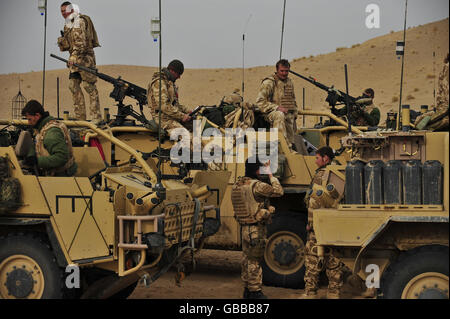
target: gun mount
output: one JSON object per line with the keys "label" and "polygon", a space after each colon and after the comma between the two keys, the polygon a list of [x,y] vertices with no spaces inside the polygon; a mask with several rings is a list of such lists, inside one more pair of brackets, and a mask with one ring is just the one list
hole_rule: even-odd
{"label": "gun mount", "polygon": [[[92,74],[103,80],[113,84],[114,88],[110,95],[117,103],[118,110],[115,121],[110,126],[121,126],[124,124],[126,116],[131,116],[141,123],[147,128],[156,132],[158,131],[158,125],[152,120],[148,120],[143,113],[143,106],[147,104],[147,90],[123,79],[119,76],[118,78],[114,78],[106,74],[98,72],[97,69],[88,67],[73,63],[74,66],[81,70]],[[140,109],[140,113],[136,112],[131,105],[124,105],[123,101],[126,96],[133,98],[137,101]],[[50,53],[50,56],[61,61],[68,63],[68,60]]]}

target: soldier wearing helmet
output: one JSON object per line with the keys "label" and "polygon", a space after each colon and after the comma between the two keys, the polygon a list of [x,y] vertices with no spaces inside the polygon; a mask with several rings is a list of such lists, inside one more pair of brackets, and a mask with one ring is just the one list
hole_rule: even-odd
{"label": "soldier wearing helmet", "polygon": [[[163,68],[160,72],[155,72],[149,85],[147,93],[151,113],[157,124],[159,121],[159,112],[161,112],[161,120],[160,127],[166,130],[170,133],[172,129],[186,127],[182,124],[185,124],[191,120],[189,113],[190,111],[187,107],[180,104],[178,97],[178,90],[175,81],[180,78],[184,71],[184,64],[179,60],[173,60],[168,64],[167,68]],[[160,90],[161,92],[161,110],[159,107],[159,98]],[[161,79],[161,91],[160,89],[160,78]]]}
{"label": "soldier wearing helmet", "polygon": [[[362,126],[378,126],[380,119],[380,110],[375,106],[373,102],[374,96],[374,91],[372,88],[368,88],[363,91],[361,96],[356,99],[355,106],[353,106],[352,111],[350,115],[350,120],[353,125]],[[347,116],[347,107],[345,106],[342,108],[337,110],[337,116]]]}
{"label": "soldier wearing helmet", "polygon": [[[307,227],[308,235],[308,239],[305,248],[305,297],[309,299],[313,299],[317,298],[317,291],[319,287],[319,275],[324,269],[328,278],[328,282],[327,299],[333,299],[340,298],[341,290],[343,285],[344,265],[339,259],[335,257],[330,247],[326,247],[325,253],[323,257],[319,257],[317,242],[313,226],[313,209],[324,207],[310,195],[305,198],[308,208],[308,223]],[[337,164],[334,160],[334,152],[329,146],[325,146],[316,151],[316,164],[318,168],[315,175],[312,180],[311,189],[314,189],[314,185],[322,185],[325,173],[325,166],[332,164]]]}

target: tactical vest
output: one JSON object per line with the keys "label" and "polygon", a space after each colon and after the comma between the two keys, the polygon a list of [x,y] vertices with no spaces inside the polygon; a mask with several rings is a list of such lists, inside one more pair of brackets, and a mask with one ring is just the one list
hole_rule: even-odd
{"label": "tactical vest", "polygon": [[67,128],[63,123],[56,120],[52,120],[48,121],[36,136],[36,143],[35,148],[37,157],[44,156],[48,156],[50,155],[44,146],[44,138],[48,130],[54,127],[59,128],[63,133],[66,144],[69,149],[69,158],[64,166],[57,168],[46,170],[46,175],[54,176],[58,173],[64,172],[74,165],[75,161],[74,157],[73,152],[72,144],[69,132]]}
{"label": "tactical vest", "polygon": [[[323,182],[323,177],[325,173],[325,167],[331,164],[336,165],[340,164],[336,161],[334,160],[329,164],[328,164],[324,167],[319,168],[317,169],[315,174],[310,185],[310,189],[314,189],[314,185],[322,186]],[[308,208],[308,222],[311,228],[312,228],[313,213],[312,209],[315,209],[319,207],[313,207],[314,205],[310,202],[315,200],[308,195],[305,197],[305,201]],[[317,202],[313,204],[318,204]]]}
{"label": "tactical vest", "polygon": [[231,193],[231,198],[234,211],[234,215],[238,222],[243,225],[257,223],[256,216],[257,212],[264,206],[264,202],[258,202],[255,198],[253,192],[253,188],[258,180],[253,179],[247,177],[239,179],[237,183],[233,185]]}
{"label": "tactical vest", "polygon": [[[97,33],[90,17],[82,14],[80,14],[78,19],[83,19],[85,23],[86,27],[87,45],[86,52],[84,53],[90,54],[94,54],[93,48],[101,46],[99,44]],[[64,26],[64,35],[65,43],[68,43],[68,49],[71,54],[76,48],[73,47],[74,39],[75,36],[71,33],[75,32],[73,27],[71,28]],[[66,46],[67,44],[63,45]]]}
{"label": "tactical vest", "polygon": [[[149,86],[148,91],[150,95],[151,111],[155,113],[159,113],[159,99],[157,102],[152,92],[152,86],[158,81],[161,76],[161,91],[163,91],[164,85],[167,92],[168,98],[170,104],[174,105],[178,105],[178,95],[177,88],[174,83],[167,78],[166,74],[162,71],[163,72],[157,72],[153,75],[152,80]],[[166,101],[161,101],[162,105]]]}
{"label": "tactical vest", "polygon": [[281,106],[288,109],[288,111],[297,111],[297,105],[295,99],[293,82],[288,77],[286,81],[282,81],[275,75],[268,77],[263,80],[264,81],[268,79],[274,82],[274,90],[272,100],[272,102]]}

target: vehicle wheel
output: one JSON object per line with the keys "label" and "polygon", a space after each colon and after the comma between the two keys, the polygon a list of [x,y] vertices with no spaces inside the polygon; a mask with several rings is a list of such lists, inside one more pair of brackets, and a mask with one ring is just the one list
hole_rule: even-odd
{"label": "vehicle wheel", "polygon": [[0,239],[0,298],[16,299],[55,299],[62,298],[63,282],[62,271],[58,266],[55,258],[50,248],[40,237],[29,234],[14,234]]}
{"label": "vehicle wheel", "polygon": [[449,248],[444,246],[424,246],[413,249],[400,255],[397,261],[390,265],[383,275],[380,286],[383,299],[449,299]]}
{"label": "vehicle wheel", "polygon": [[263,281],[265,285],[289,288],[303,288],[304,284],[305,264],[306,224],[305,216],[301,215],[284,215],[276,216],[273,217],[272,223],[267,226],[267,235],[268,239],[262,264],[263,274]]}

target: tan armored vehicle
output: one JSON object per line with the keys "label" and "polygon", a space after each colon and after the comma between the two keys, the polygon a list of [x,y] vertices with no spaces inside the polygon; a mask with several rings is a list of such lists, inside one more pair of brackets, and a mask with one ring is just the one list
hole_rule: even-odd
{"label": "tan armored vehicle", "polygon": [[[343,139],[343,145],[351,150],[352,159],[345,168],[345,200],[337,205],[325,190],[321,207],[338,207],[317,209],[313,212],[313,220],[318,246],[332,246],[337,255],[352,271],[363,279],[368,287],[378,288],[379,296],[383,298],[421,298],[426,299],[449,298],[449,162],[449,132],[401,131],[399,132],[378,132],[349,136]],[[321,185],[325,188],[334,182],[330,180]],[[330,170],[336,170],[340,167],[329,166]]]}
{"label": "tan armored vehicle", "polygon": [[[283,136],[277,136],[276,140],[279,142],[280,162],[281,169],[277,174],[284,189],[285,195],[272,201],[277,210],[273,218],[272,224],[268,225],[268,242],[263,267],[265,284],[284,287],[299,288],[303,287],[304,265],[304,248],[306,241],[306,233],[307,211],[303,199],[310,185],[312,177],[316,170],[314,150],[324,145],[331,144],[335,149],[339,148],[341,137],[347,134],[347,123],[328,112],[314,112],[310,111],[302,113],[308,116],[317,116],[330,117],[336,121],[337,126],[299,130],[296,140],[298,152],[291,153]],[[205,242],[204,247],[208,248],[230,250],[241,250],[240,226],[235,219],[231,202],[231,187],[239,176],[243,176],[245,172],[244,162],[248,155],[248,144],[243,149],[245,156],[244,161],[238,162],[235,147],[233,151],[233,163],[225,163],[215,168],[230,173],[227,185],[222,195],[224,199],[221,203],[220,210],[221,225],[217,233],[209,237]],[[158,137],[148,129],[141,126],[123,125],[109,128],[108,132],[136,149],[143,150],[155,150],[158,146]],[[129,156],[126,152],[116,147],[109,140],[94,132],[83,132],[81,141],[86,145],[96,145],[93,140],[98,139],[105,160],[110,163],[127,161]],[[223,130],[203,116],[201,110],[196,118],[202,122],[201,132],[206,127],[214,127]],[[167,163],[161,167],[163,174],[174,174],[176,169]],[[166,139],[160,146],[167,151],[172,147],[174,142]],[[349,153],[343,153],[338,159],[343,165],[350,157]],[[207,206],[217,201],[212,196],[206,200]],[[363,128],[351,127],[354,133],[359,134]],[[156,169],[155,163],[149,157],[148,164]],[[189,178],[197,178],[196,171],[191,171]],[[302,136],[309,138],[315,143],[309,143]],[[343,172],[336,172],[343,178]]]}
{"label": "tan armored vehicle", "polygon": [[[75,177],[52,177],[36,176],[35,171],[22,165],[24,134],[20,136],[17,146],[4,136],[12,137],[14,132],[3,128],[0,151],[1,177],[0,226],[0,298],[55,298],[72,297],[93,298],[126,297],[133,291],[139,279],[144,277],[148,285],[175,264],[185,252],[198,250],[206,238],[218,230],[220,223],[219,208],[229,176],[228,172],[199,172],[189,184],[183,183],[179,176],[185,174],[186,168],[178,175],[157,174],[156,161],[143,159],[154,155],[141,152],[88,122],[65,121],[68,128],[83,127],[108,142],[111,149],[118,148],[126,159],[118,165],[106,166],[96,147],[74,147],[74,155],[79,168]],[[1,120],[0,125],[26,127],[26,121],[15,120],[9,121]],[[206,204],[204,199],[212,196],[214,204]]]}

